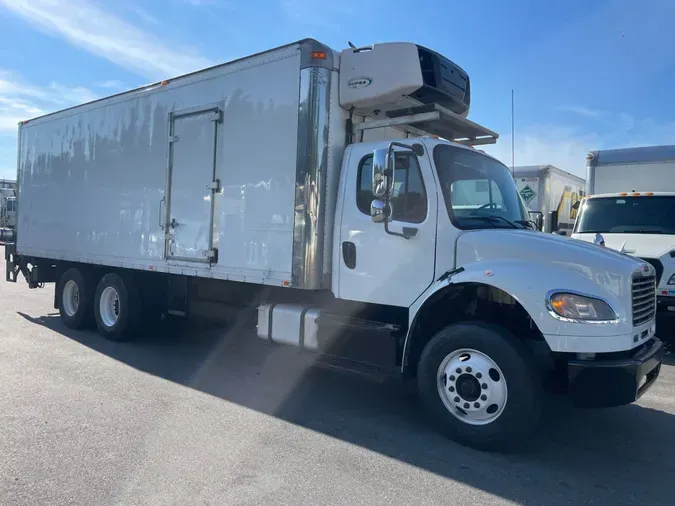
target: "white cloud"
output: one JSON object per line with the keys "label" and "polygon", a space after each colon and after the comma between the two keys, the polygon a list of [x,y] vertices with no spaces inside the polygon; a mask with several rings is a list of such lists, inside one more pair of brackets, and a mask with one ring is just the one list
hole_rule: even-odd
{"label": "white cloud", "polygon": [[[591,149],[597,149],[600,137],[595,134],[583,134],[572,129],[551,125],[542,125],[523,132],[516,131],[515,142],[515,165],[541,165],[550,164],[572,173],[583,177],[585,170],[585,156]],[[512,159],[511,150],[511,134],[500,136],[497,144],[483,147],[485,151],[499,159],[510,168]]]}
{"label": "white cloud", "polygon": [[95,85],[96,87],[110,89],[123,89],[125,86],[123,82],[119,80],[107,80],[105,81],[97,82]]}
{"label": "white cloud", "polygon": [[0,0],[7,8],[47,33],[62,37],[74,45],[151,79],[158,79],[183,74],[194,70],[212,65],[211,61],[199,55],[193,49],[172,45],[103,9],[88,0]]}
{"label": "white cloud", "polygon": [[559,107],[558,110],[567,112],[571,112],[588,118],[598,118],[604,114],[604,111],[596,110],[580,106],[566,106],[564,107]]}
{"label": "white cloud", "polygon": [[53,110],[98,99],[98,95],[91,90],[81,86],[71,87],[55,82],[45,86],[37,86],[24,82],[22,78],[9,71],[0,69],[0,116],[6,116],[9,109],[35,115],[43,114],[46,109]]}
{"label": "white cloud", "polygon": [[97,99],[97,94],[85,87],[70,87],[55,82],[42,86],[26,83],[20,76],[0,69],[0,177],[11,178],[15,177],[16,139],[19,122],[71,106]]}
{"label": "white cloud", "polygon": [[[515,143],[515,165],[541,165],[550,164],[585,178],[585,158],[588,151],[665,144],[675,144],[675,121],[668,123],[658,122],[649,118],[636,119],[626,113],[602,113],[608,115],[602,125],[602,134],[592,130],[585,131],[578,128],[549,124],[533,125],[520,129],[516,128]],[[496,145],[486,146],[482,149],[504,162],[507,166],[511,167],[511,135],[502,135]],[[609,122],[611,127],[606,127]]]}
{"label": "white cloud", "polygon": [[159,25],[160,23],[158,19],[143,8],[136,6],[132,7],[132,9],[135,14],[142,20],[150,24]]}

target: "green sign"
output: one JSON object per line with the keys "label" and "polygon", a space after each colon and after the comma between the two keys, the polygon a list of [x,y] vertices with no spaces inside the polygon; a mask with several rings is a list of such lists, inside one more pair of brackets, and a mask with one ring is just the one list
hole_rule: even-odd
{"label": "green sign", "polygon": [[536,196],[536,192],[528,185],[527,185],[521,189],[520,193],[525,203],[529,204]]}

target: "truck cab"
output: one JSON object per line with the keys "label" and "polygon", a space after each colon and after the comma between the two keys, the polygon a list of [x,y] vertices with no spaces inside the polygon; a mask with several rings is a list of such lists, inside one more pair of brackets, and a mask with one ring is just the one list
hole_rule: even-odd
{"label": "truck cab", "polygon": [[664,337],[668,337],[675,327],[675,219],[675,192],[636,192],[632,191],[592,195],[582,200],[572,237],[584,241],[607,247],[621,253],[639,258],[651,264],[655,268],[658,325]]}
{"label": "truck cab", "polygon": [[[508,390],[515,400],[519,386],[501,383],[521,370],[529,380],[548,387],[562,383],[576,405],[583,407],[606,407],[632,402],[650,387],[658,375],[662,351],[654,323],[656,270],[652,265],[598,246],[540,232],[530,225],[528,213],[507,167],[495,158],[465,145],[429,136],[415,139],[353,144],[347,148],[342,164],[334,233],[333,282],[338,298],[403,309],[406,317],[396,356],[402,373],[416,376],[423,400],[451,427],[452,437],[472,446],[490,448],[483,435],[507,420],[505,404]],[[513,402],[536,403],[537,392],[528,390]],[[522,417],[517,419],[521,427],[529,426]]]}

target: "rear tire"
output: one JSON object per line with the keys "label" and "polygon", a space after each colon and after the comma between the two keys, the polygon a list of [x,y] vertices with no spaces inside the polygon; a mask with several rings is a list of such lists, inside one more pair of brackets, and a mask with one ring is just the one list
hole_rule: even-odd
{"label": "rear tire", "polygon": [[62,322],[69,328],[78,330],[86,327],[92,323],[93,317],[92,307],[93,297],[93,284],[90,276],[85,271],[84,273],[77,268],[69,268],[63,274],[59,280],[56,290],[57,290],[58,308]]}
{"label": "rear tire", "polygon": [[94,313],[98,330],[101,335],[108,340],[117,341],[127,340],[131,337],[137,328],[141,312],[138,288],[132,276],[113,273],[108,273],[99,280],[94,299]]}
{"label": "rear tire", "polygon": [[425,346],[418,365],[418,388],[421,397],[428,410],[449,437],[461,444],[478,449],[491,451],[509,449],[531,435],[536,428],[540,419],[543,397],[541,381],[533,360],[524,344],[507,331],[499,327],[472,323],[462,323],[448,326],[436,334]]}

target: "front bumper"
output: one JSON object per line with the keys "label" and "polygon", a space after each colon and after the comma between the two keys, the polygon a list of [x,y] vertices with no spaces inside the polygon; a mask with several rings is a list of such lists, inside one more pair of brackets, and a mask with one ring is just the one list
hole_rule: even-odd
{"label": "front bumper", "polygon": [[662,343],[658,338],[653,338],[631,351],[627,356],[615,359],[610,358],[614,354],[600,355],[592,360],[572,360],[568,362],[568,380],[569,392],[574,404],[579,407],[609,407],[623,405],[632,403],[645,393],[654,383],[658,377],[664,352]]}
{"label": "front bumper", "polygon": [[671,316],[675,318],[675,296],[663,296],[659,295],[657,298],[657,315],[662,315]]}
{"label": "front bumper", "polygon": [[657,296],[657,310],[656,314],[657,330],[660,339],[665,340],[673,340],[675,337],[675,296]]}

